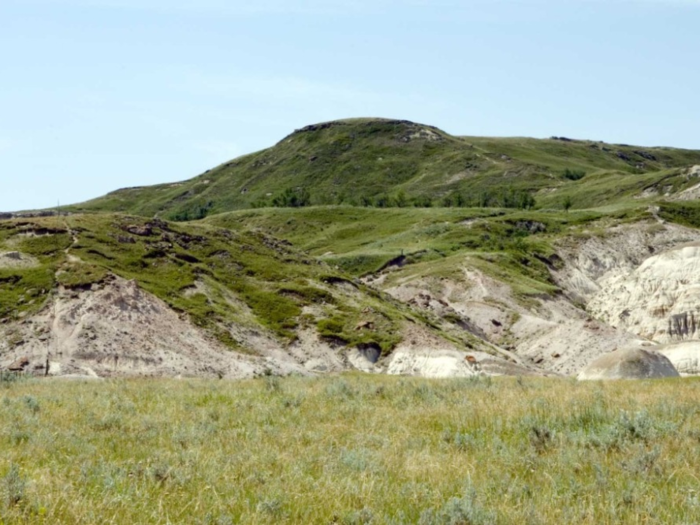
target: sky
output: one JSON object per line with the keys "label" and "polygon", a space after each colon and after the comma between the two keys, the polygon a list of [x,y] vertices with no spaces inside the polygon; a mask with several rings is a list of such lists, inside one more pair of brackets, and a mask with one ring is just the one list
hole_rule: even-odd
{"label": "sky", "polygon": [[317,122],[354,117],[400,118],[433,125],[456,135],[549,137],[553,135],[653,146],[660,145],[700,149],[700,0],[0,0],[0,211],[44,208],[87,200],[119,188],[187,179],[236,156],[269,147],[296,129]]}

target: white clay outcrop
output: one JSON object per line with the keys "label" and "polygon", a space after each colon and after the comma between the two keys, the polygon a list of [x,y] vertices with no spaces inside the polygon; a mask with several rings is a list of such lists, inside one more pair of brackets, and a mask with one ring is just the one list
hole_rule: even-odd
{"label": "white clay outcrop", "polygon": [[648,258],[636,269],[627,274],[611,279],[589,302],[588,309],[591,314],[612,326],[632,332],[647,339],[660,343],[669,343],[700,339],[700,243],[691,243]]}

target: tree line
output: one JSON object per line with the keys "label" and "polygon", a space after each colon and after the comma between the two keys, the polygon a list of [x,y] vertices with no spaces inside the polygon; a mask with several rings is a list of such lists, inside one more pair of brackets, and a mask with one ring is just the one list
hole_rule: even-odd
{"label": "tree line", "polygon": [[511,188],[497,188],[480,190],[468,194],[456,191],[444,196],[431,196],[425,195],[409,197],[402,191],[395,194],[363,195],[358,197],[341,195],[334,195],[327,198],[319,197],[312,197],[308,190],[304,188],[289,188],[269,199],[262,199],[255,202],[253,207],[303,207],[313,205],[341,204],[364,207],[388,208],[397,207],[401,208],[408,207],[426,208],[433,207],[462,207],[466,208],[483,207],[494,207],[524,209],[530,209],[536,207],[536,200],[530,192]]}

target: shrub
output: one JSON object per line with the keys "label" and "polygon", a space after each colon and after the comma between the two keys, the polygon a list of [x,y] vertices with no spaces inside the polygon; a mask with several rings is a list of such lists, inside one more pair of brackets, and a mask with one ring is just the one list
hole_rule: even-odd
{"label": "shrub", "polygon": [[576,170],[568,169],[568,168],[563,172],[563,177],[569,180],[576,181],[581,179],[585,177],[586,176],[586,172],[582,170]]}
{"label": "shrub", "polygon": [[422,525],[433,525],[437,524],[454,525],[471,525],[494,524],[497,522],[495,514],[479,506],[476,500],[476,491],[472,488],[468,488],[465,493],[461,498],[452,498],[440,509],[432,509],[422,512],[419,523]]}
{"label": "shrub", "polygon": [[310,205],[311,201],[310,194],[305,188],[293,189],[289,188],[272,200],[272,205],[275,207],[302,207]]}
{"label": "shrub", "polygon": [[25,498],[26,482],[19,472],[19,469],[16,464],[12,464],[9,472],[4,476],[3,480],[5,500],[8,507],[13,507],[21,504]]}
{"label": "shrub", "polygon": [[568,212],[571,207],[572,207],[573,203],[573,202],[570,196],[566,196],[562,204],[563,209]]}

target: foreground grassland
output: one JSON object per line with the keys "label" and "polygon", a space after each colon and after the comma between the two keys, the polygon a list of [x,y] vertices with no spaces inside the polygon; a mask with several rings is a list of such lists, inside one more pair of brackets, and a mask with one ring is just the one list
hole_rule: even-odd
{"label": "foreground grassland", "polygon": [[485,523],[696,523],[700,512],[700,429],[700,380],[641,382],[587,383],[547,379],[468,379],[440,380],[349,375],[323,378],[265,378],[247,382],[165,381],[134,380],[93,383],[38,381],[0,383],[0,523],[400,523],[480,524]]}

